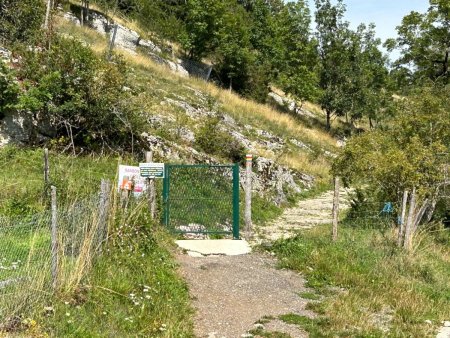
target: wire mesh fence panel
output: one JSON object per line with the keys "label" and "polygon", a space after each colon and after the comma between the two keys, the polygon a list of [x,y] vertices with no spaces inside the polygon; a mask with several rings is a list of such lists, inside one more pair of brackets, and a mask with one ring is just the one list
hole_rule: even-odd
{"label": "wire mesh fence panel", "polygon": [[175,232],[187,233],[232,234],[236,235],[236,229],[239,220],[235,213],[239,214],[239,190],[236,195],[236,187],[239,188],[238,177],[235,166],[181,165],[167,165],[166,170],[166,175],[164,187],[164,222],[169,229]]}
{"label": "wire mesh fence panel", "polygon": [[51,256],[50,243],[51,239],[49,227],[50,215],[47,213],[40,213],[24,219],[16,218],[0,218],[0,319],[19,313],[41,299],[46,293],[51,292],[50,287],[51,277],[50,270]]}
{"label": "wire mesh fence panel", "polygon": [[100,216],[102,212],[107,214],[107,211],[99,209],[99,197],[95,195],[88,198],[57,208],[57,241],[56,256],[52,256],[51,212],[36,214],[22,218],[0,217],[0,322],[34,308],[37,303],[44,304],[46,299],[55,291],[52,276],[52,257],[57,257],[57,266],[56,285],[60,291],[69,291],[75,288],[86,275],[95,257],[101,252],[99,249],[106,239],[107,229],[107,221]]}
{"label": "wire mesh fence panel", "polygon": [[397,205],[391,202],[355,201],[350,202],[350,209],[345,214],[343,220],[344,224],[355,227],[370,228],[386,228],[394,226],[401,220],[398,219],[399,209]]}

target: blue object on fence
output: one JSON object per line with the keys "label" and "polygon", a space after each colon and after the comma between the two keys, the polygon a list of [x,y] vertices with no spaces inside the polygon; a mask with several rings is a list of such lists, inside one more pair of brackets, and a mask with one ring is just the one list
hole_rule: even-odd
{"label": "blue object on fence", "polygon": [[392,213],[393,211],[393,207],[391,202],[386,202],[384,206],[382,211],[380,212],[385,213]]}

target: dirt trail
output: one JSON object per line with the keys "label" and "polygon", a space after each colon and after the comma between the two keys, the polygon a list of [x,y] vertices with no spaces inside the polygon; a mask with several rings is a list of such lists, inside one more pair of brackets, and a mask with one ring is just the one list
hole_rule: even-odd
{"label": "dirt trail", "polygon": [[[255,329],[255,323],[266,316],[275,317],[283,314],[296,313],[301,315],[312,316],[311,312],[304,310],[307,302],[297,294],[305,290],[304,281],[301,276],[292,271],[276,269],[276,260],[267,254],[253,253],[248,255],[234,256],[214,256],[199,258],[195,258],[184,255],[179,255],[178,260],[181,264],[182,275],[189,284],[192,302],[197,311],[195,318],[195,332],[197,337],[218,338],[236,338],[246,334],[250,330]],[[291,330],[290,334],[293,338],[308,337],[299,328],[287,326],[277,329],[281,332]],[[275,323],[282,327],[282,323]]]}
{"label": "dirt trail", "polygon": [[[302,276],[292,271],[277,269],[275,258],[265,253],[254,252],[248,255],[236,256],[225,256],[191,257],[180,252],[177,256],[182,274],[189,286],[193,305],[196,309],[195,322],[195,335],[200,338],[228,338],[253,337],[247,333],[251,330],[262,326],[267,331],[276,332],[282,332],[293,338],[301,338],[309,336],[297,326],[287,324],[277,319],[279,315],[291,313],[312,317],[313,313],[304,308],[309,301],[301,298],[299,294],[305,291],[305,281]],[[331,213],[333,192],[327,192],[316,198],[302,201],[294,208],[286,210],[280,218],[271,225],[266,226],[257,230],[257,241],[271,241],[283,237],[291,236],[300,229],[331,222]],[[346,200],[347,192],[342,189],[341,194],[342,199],[341,208],[345,208],[348,204]],[[256,323],[264,317],[272,319],[265,320],[263,324]]]}

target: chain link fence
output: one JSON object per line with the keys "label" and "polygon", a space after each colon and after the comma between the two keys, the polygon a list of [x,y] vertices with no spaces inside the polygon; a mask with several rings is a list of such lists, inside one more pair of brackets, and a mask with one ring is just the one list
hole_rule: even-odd
{"label": "chain link fence", "polygon": [[163,193],[164,205],[164,223],[173,232],[197,234],[232,234],[237,239],[239,235],[239,168],[234,165],[166,165],[166,176],[164,180],[164,189]]}

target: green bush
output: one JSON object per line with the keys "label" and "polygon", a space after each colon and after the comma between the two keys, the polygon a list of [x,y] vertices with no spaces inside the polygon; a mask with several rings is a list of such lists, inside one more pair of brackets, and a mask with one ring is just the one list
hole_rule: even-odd
{"label": "green bush", "polygon": [[84,146],[94,149],[112,146],[127,147],[142,124],[135,111],[132,101],[132,94],[126,89],[128,84],[128,69],[123,60],[115,56],[110,63],[99,57],[88,47],[84,46],[82,42],[73,39],[54,36],[50,48],[41,51],[35,50],[22,52],[23,56],[19,73],[19,77],[23,79],[25,92],[20,98],[20,108],[25,109],[33,113],[37,120],[49,121],[55,129],[57,138],[66,137],[69,143],[73,140],[75,145]]}
{"label": "green bush", "polygon": [[228,159],[236,163],[242,162],[245,158],[246,150],[244,146],[239,141],[220,129],[220,119],[216,117],[212,117],[207,119],[200,127],[195,134],[195,144],[203,151],[212,155],[217,155]]}
{"label": "green bush", "polygon": [[4,63],[0,61],[0,119],[2,119],[7,110],[13,108],[17,104],[19,91],[19,87],[17,83],[14,78],[14,74]]}
{"label": "green bush", "polygon": [[0,24],[0,42],[7,43],[20,41],[25,42],[35,39],[40,33],[40,29],[44,20],[44,15],[45,11],[44,2],[40,0],[0,0],[1,17]]}

